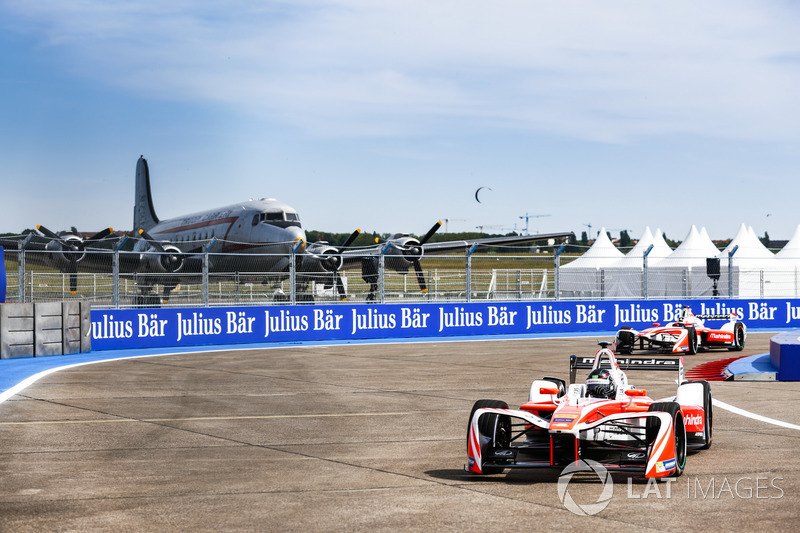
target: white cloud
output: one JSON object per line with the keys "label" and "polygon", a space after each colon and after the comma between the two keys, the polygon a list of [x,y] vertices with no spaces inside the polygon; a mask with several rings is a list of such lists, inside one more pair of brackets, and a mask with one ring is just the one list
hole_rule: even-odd
{"label": "white cloud", "polygon": [[800,45],[795,37],[799,16],[790,2],[752,2],[532,1],[374,1],[228,2],[224,3],[86,0],[66,3],[53,0],[40,2],[7,1],[4,8],[65,60],[65,70],[156,99],[210,101],[233,107],[240,112],[284,121],[320,136],[422,135],[451,127],[521,129],[606,142],[625,142],[642,135],[682,134],[753,139],[797,139],[800,109],[796,96]]}

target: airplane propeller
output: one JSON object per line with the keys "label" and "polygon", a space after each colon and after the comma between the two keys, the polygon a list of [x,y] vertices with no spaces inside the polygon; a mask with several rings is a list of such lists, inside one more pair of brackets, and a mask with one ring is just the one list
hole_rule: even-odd
{"label": "airplane propeller", "polygon": [[47,244],[46,249],[50,251],[59,252],[65,263],[61,269],[62,273],[66,273],[70,275],[70,290],[71,294],[77,294],[77,263],[84,257],[86,247],[105,238],[113,232],[113,228],[106,228],[84,240],[75,234],[59,235],[52,231],[42,225],[37,225],[37,230],[52,240]]}
{"label": "airplane propeller", "polygon": [[411,260],[417,276],[418,283],[422,293],[426,293],[427,289],[420,261],[423,251],[422,245],[424,245],[436,232],[442,225],[442,221],[437,221],[427,233],[420,239],[419,244],[415,246],[413,245],[408,248],[408,252],[405,253],[412,257]]}
{"label": "airplane propeller", "polygon": [[308,247],[309,258],[311,266],[306,267],[306,272],[320,271],[316,269],[321,267],[322,271],[331,272],[334,278],[337,291],[342,301],[346,300],[346,292],[339,271],[343,263],[342,252],[352,245],[361,232],[361,229],[356,229],[346,240],[342,245],[337,248],[330,246],[324,242],[313,243]]}
{"label": "airplane propeller", "polygon": [[[390,262],[395,264],[395,270],[404,274],[407,270],[407,264],[411,263],[415,271],[421,292],[426,294],[427,288],[420,260],[424,251],[423,246],[438,230],[442,226],[442,221],[437,221],[422,238],[418,240],[402,234],[394,236],[387,241],[377,238],[375,243],[380,244],[388,243],[392,247],[387,255]],[[377,289],[378,271],[378,257],[373,255],[362,259],[362,278],[370,285],[369,294],[366,300],[374,300]],[[397,263],[399,254],[404,262]]]}
{"label": "airplane propeller", "polygon": [[[352,244],[361,233],[361,229],[356,229],[348,238],[345,242],[339,249],[339,254],[352,245]],[[335,274],[337,290],[339,294],[342,301],[346,300],[346,295],[344,287],[337,267]],[[337,257],[340,267],[342,260],[341,254]]]}

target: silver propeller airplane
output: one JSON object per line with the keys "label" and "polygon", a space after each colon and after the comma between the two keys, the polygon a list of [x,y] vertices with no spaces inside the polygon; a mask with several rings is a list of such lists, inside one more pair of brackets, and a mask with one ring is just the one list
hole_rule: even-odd
{"label": "silver propeller airplane", "polygon": [[[336,288],[341,299],[347,299],[339,273],[340,269],[361,267],[362,277],[371,287],[367,300],[374,300],[377,287],[380,256],[385,256],[385,267],[406,275],[413,267],[421,292],[427,289],[419,259],[426,253],[439,254],[465,250],[475,245],[497,246],[573,237],[571,232],[427,243],[442,224],[438,221],[420,240],[408,234],[397,234],[370,247],[349,248],[361,232],[355,230],[341,247],[334,247],[323,241],[308,244],[297,211],[285,203],[269,198],[248,201],[168,219],[160,220],[153,206],[148,163],[142,155],[137,162],[133,227],[138,238],[131,254],[120,255],[120,273],[135,276],[143,297],[142,301],[150,305],[157,303],[151,295],[156,283],[163,286],[162,302],[166,303],[172,290],[184,279],[197,279],[202,269],[203,252],[209,251],[209,272],[247,272],[247,282],[260,276],[264,282],[289,278],[291,258],[295,257],[298,284],[308,283],[311,278],[321,275]],[[57,234],[40,225],[38,230],[50,240],[44,245],[28,238],[23,241],[2,240],[1,244],[10,249],[17,247],[50,251],[41,261],[70,274],[70,289],[74,293],[77,287],[77,271],[100,272],[109,271],[107,254],[92,253],[92,246],[112,233],[110,227],[84,240],[74,232]]]}

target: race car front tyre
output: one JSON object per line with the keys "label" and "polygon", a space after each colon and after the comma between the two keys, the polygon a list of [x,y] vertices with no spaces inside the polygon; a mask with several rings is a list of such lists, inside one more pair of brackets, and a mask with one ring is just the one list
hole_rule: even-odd
{"label": "race car front tyre", "polygon": [[704,435],[703,446],[699,448],[702,450],[709,449],[711,446],[713,438],[713,405],[710,385],[707,381],[701,380],[696,381],[703,384],[703,400],[705,416]]}
{"label": "race car front tyre", "polygon": [[745,343],[745,332],[743,324],[738,321],[734,326],[734,344],[728,350],[735,351],[739,351],[743,350]]}
{"label": "race car front tyre", "polygon": [[[490,438],[485,450],[482,445],[482,455],[486,456],[486,451],[495,448],[507,448],[510,446],[511,434],[511,424],[510,417],[494,414],[485,414],[480,419],[478,425],[478,431],[481,436]],[[478,409],[485,408],[493,408],[508,409],[508,405],[505,401],[484,399],[476,401],[471,411],[468,422],[467,439],[467,449],[469,453],[469,442],[470,428],[474,414]],[[501,472],[504,468],[496,467],[482,467],[483,474],[493,474]]]}
{"label": "race car front tyre", "polygon": [[[678,403],[674,402],[655,402],[649,406],[648,412],[664,412],[669,413],[673,420],[673,431],[676,468],[674,472],[670,474],[670,477],[678,477],[683,473],[685,466],[687,453],[686,438],[686,432],[682,412]],[[646,436],[649,449],[652,449],[652,445],[656,438],[659,428],[659,422],[655,419],[648,418],[646,428]]]}

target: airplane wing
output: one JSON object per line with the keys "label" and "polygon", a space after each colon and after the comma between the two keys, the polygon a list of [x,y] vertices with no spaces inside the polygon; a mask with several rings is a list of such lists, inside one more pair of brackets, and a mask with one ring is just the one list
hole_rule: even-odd
{"label": "airplane wing", "polygon": [[384,256],[386,268],[394,270],[403,275],[414,269],[421,292],[427,292],[427,286],[420,260],[426,254],[442,254],[465,251],[475,246],[507,246],[541,241],[574,238],[574,233],[570,232],[500,237],[431,243],[426,243],[441,226],[442,222],[438,221],[422,238],[418,239],[407,234],[397,234],[385,241],[378,241],[375,246],[341,251],[341,268],[352,268],[360,265],[362,272],[362,279],[370,285],[368,300],[374,300],[378,289],[380,256]]}
{"label": "airplane wing", "polygon": [[528,235],[510,236],[486,238],[461,241],[447,241],[424,244],[423,249],[425,254],[442,254],[468,250],[474,245],[490,247],[495,246],[506,246],[536,242],[553,240],[557,242],[567,239],[575,239],[574,232],[561,232],[555,233]]}

